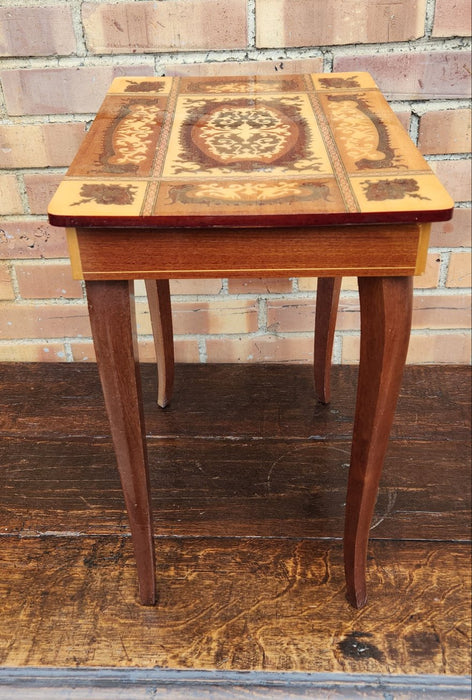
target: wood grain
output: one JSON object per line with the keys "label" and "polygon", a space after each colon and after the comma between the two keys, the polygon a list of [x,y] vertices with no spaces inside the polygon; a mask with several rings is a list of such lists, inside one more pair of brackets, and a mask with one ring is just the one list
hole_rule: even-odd
{"label": "wood grain", "polygon": [[308,670],[366,673],[389,673],[401,668],[403,673],[468,674],[470,571],[467,545],[437,544],[432,552],[429,543],[374,542],[371,553],[369,582],[373,602],[361,611],[354,611],[345,600],[341,544],[282,539],[160,539],[157,569],[160,602],[156,608],[144,608],[137,603],[134,582],[135,568],[130,539],[117,536],[88,538],[57,537],[25,539],[3,538],[1,592],[4,600],[0,636],[0,663],[4,666],[120,666],[213,669]]}
{"label": "wood grain", "polygon": [[[156,408],[157,373],[154,365],[141,365],[143,399],[148,440],[158,436],[242,437],[305,439],[316,440],[351,439],[358,369],[353,366],[334,366],[332,370],[330,406],[324,406],[314,397],[312,367],[299,365],[204,365],[180,364],[176,366],[175,388],[173,402],[164,412]],[[84,438],[102,440],[110,437],[96,364],[18,364],[0,364],[0,436],[29,436],[38,438]],[[417,438],[423,441],[454,440],[469,440],[471,427],[470,418],[471,368],[466,366],[454,367],[448,366],[432,367],[426,366],[406,367],[391,437],[405,439]]]}
{"label": "wood grain", "polygon": [[[339,441],[236,440],[167,438],[149,443],[149,459],[155,532],[161,535],[190,536],[228,536],[342,538],[350,443]],[[23,536],[67,532],[77,535],[108,534],[129,532],[112,445],[109,441],[3,438],[0,442],[0,463],[4,465],[0,473],[0,520],[4,532]],[[442,441],[434,443],[418,440],[395,441],[390,444],[382,477],[371,533],[374,539],[419,539],[431,541],[468,541],[470,522],[470,466],[467,459],[468,441]]]}
{"label": "wood grain", "polygon": [[429,234],[419,224],[393,225],[351,226],[346,230],[339,226],[313,228],[263,229],[254,228],[228,229],[140,229],[134,231],[130,228],[77,228],[77,238],[81,263],[81,279],[89,280],[158,278],[162,279],[210,277],[261,277],[379,275],[413,275],[417,269],[418,250],[423,236]]}

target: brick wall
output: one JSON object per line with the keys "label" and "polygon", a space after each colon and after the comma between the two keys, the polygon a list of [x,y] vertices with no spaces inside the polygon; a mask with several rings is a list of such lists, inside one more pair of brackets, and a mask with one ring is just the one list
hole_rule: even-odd
{"label": "brick wall", "polygon": [[[162,75],[260,73],[312,71],[370,70],[417,144],[458,203],[452,222],[434,225],[426,274],[416,281],[413,326],[409,362],[467,363],[470,356],[471,214],[470,125],[470,0],[259,0],[184,0],[89,2],[78,0],[3,0],[0,15],[0,361],[82,361],[94,359],[82,285],[71,277],[63,231],[49,226],[45,214],[49,198],[75,152],[112,77],[125,74]],[[310,362],[316,281],[309,279],[232,280],[172,281],[177,360],[182,361],[255,361]],[[359,315],[355,279],[345,279],[335,344],[335,362],[357,362]],[[137,282],[138,314],[142,359],[153,359],[150,324],[143,283]]]}

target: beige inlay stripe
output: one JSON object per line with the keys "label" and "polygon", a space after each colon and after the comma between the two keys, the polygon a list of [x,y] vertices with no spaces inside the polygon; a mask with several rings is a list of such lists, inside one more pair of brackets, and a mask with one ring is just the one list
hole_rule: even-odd
{"label": "beige inlay stripe", "polygon": [[[154,161],[151,170],[151,177],[155,178],[161,174],[169,142],[170,132],[174,119],[174,115],[180,83],[180,78],[173,78],[166,110],[164,123],[163,123]],[[149,185],[147,189],[141,212],[141,216],[148,216],[152,214],[159,187],[159,182],[154,182]]]}
{"label": "beige inlay stripe", "polygon": [[360,208],[358,203],[351,188],[350,182],[341,159],[327,119],[322,108],[317,96],[309,93],[310,102],[319,125],[320,132],[324,140],[325,146],[328,152],[336,179],[348,212],[359,212]]}

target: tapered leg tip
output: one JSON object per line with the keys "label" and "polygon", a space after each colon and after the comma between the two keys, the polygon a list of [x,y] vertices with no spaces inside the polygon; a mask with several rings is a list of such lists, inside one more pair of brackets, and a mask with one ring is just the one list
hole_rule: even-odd
{"label": "tapered leg tip", "polygon": [[151,594],[145,595],[140,594],[139,599],[140,604],[144,606],[155,606],[157,602],[157,598],[155,594]]}
{"label": "tapered leg tip", "polygon": [[318,381],[315,378],[314,386],[315,390],[315,394],[319,402],[325,405],[330,403],[331,398],[330,391],[330,387],[326,386],[324,382]]}
{"label": "tapered leg tip", "polygon": [[159,407],[164,409],[165,408],[169,405],[170,401],[171,400],[166,397],[158,397],[158,398],[157,402]]}
{"label": "tapered leg tip", "polygon": [[366,605],[367,601],[367,595],[365,591],[358,592],[354,591],[347,591],[346,598],[349,604],[356,609],[361,609]]}
{"label": "tapered leg tip", "polygon": [[140,604],[146,606],[154,606],[158,600],[157,589],[154,578],[153,576],[151,580],[147,580],[149,576],[138,576],[138,596]]}

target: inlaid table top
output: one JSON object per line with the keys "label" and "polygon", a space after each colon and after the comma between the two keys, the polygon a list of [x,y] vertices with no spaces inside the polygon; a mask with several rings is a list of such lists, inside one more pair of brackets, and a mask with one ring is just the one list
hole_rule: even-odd
{"label": "inlaid table top", "polygon": [[454,205],[451,199],[409,137],[368,73],[344,73],[250,77],[151,78],[121,77],[114,80],[88,134],[49,206],[50,223],[71,227],[130,226],[134,227],[285,226],[321,226],[334,224],[420,222],[449,219]]}

